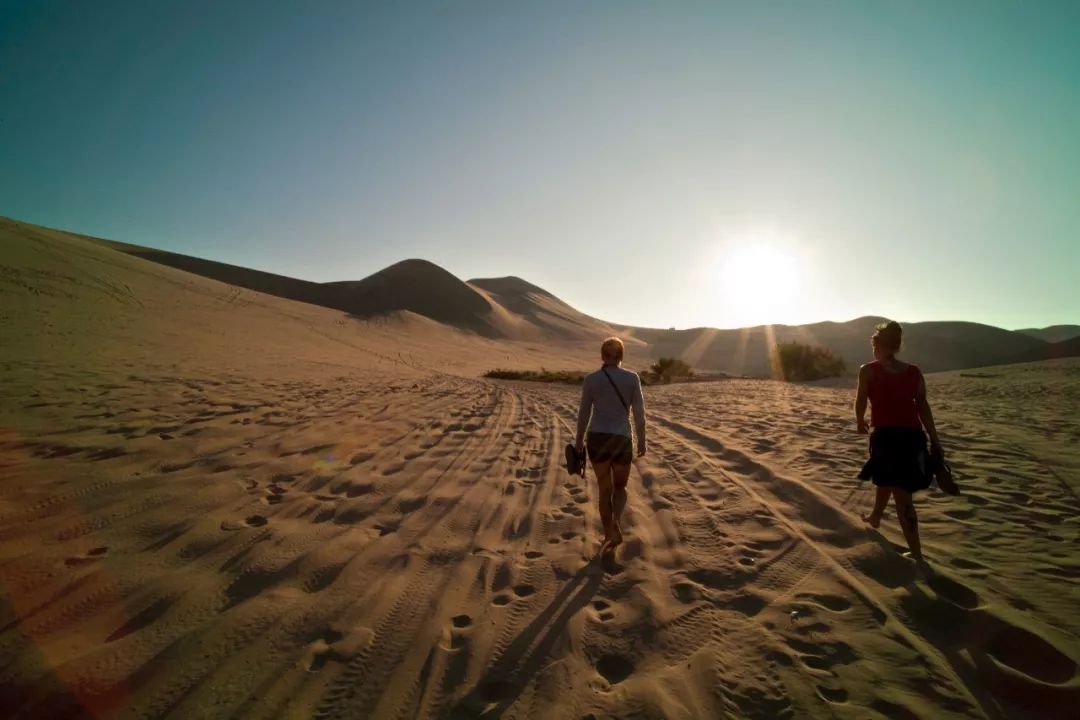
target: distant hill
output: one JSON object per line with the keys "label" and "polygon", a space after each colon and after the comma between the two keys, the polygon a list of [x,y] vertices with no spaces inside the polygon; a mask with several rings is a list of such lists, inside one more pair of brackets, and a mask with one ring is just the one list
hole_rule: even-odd
{"label": "distant hill", "polygon": [[[845,322],[826,322],[796,326],[778,325],[726,330],[703,328],[681,331],[627,328],[623,331],[649,343],[654,355],[674,355],[682,357],[698,369],[753,375],[765,375],[771,373],[771,350],[776,342],[794,341],[827,347],[842,358],[851,370],[872,359],[870,341],[874,328],[885,318],[868,316]],[[923,322],[905,324],[903,357],[929,372],[1040,359],[1051,351],[1048,343],[1022,334],[991,326],[964,322]]]}
{"label": "distant hill", "polygon": [[[580,312],[542,288],[518,277],[480,278],[465,282],[433,263],[418,259],[404,260],[358,281],[316,283],[198,258],[113,241],[66,233],[126,254],[250,290],[346,312],[361,319],[397,313],[415,313],[445,325],[495,339],[530,340],[557,343],[594,342],[607,335],[618,334],[635,348],[636,365],[663,356],[680,356],[700,371],[752,375],[772,375],[772,350],[777,342],[795,341],[827,347],[846,361],[850,371],[871,358],[869,339],[881,317],[867,316],[844,322],[824,322],[797,326],[777,325],[725,330],[706,328],[675,330],[613,325]],[[906,323],[903,356],[929,372],[1033,361],[1080,354],[1080,326],[1057,326],[1040,330],[1015,331],[969,322]]]}
{"label": "distant hill", "polygon": [[1058,343],[1075,338],[1080,337],[1080,325],[1069,325],[1056,325],[1043,328],[1034,328],[1017,330],[1017,332],[1052,343]]}

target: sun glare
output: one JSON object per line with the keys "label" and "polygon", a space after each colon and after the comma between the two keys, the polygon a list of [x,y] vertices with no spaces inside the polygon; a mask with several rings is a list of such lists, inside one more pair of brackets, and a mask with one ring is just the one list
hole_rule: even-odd
{"label": "sun glare", "polygon": [[806,268],[798,253],[793,239],[771,231],[753,231],[730,236],[719,260],[719,286],[718,300],[722,306],[716,309],[733,324],[740,325],[782,323],[799,314],[797,308]]}

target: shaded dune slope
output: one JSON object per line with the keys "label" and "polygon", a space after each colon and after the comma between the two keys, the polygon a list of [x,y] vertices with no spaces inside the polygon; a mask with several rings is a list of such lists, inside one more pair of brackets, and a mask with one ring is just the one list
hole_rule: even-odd
{"label": "shaded dune slope", "polygon": [[1059,343],[1079,337],[1080,337],[1080,325],[1064,324],[1066,325],[1055,325],[1042,328],[1030,328],[1018,330],[1016,332],[1038,338],[1051,343]]}
{"label": "shaded dune slope", "polygon": [[368,317],[403,310],[407,310],[456,327],[471,329],[486,334],[493,332],[489,317],[493,309],[487,300],[461,280],[433,263],[418,259],[409,259],[390,266],[359,281],[332,282],[320,285],[332,307],[340,308],[360,317]]}

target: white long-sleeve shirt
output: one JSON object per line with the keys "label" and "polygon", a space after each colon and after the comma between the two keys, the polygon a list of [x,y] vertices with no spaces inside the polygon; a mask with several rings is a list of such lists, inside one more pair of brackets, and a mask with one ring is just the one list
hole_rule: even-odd
{"label": "white long-sleeve shirt", "polygon": [[[636,438],[638,450],[645,447],[645,411],[640,379],[637,373],[617,366],[607,366],[584,377],[577,426],[577,438],[579,445],[584,439],[586,431],[623,435]],[[618,388],[629,408],[623,405],[612,384],[605,375],[604,369]],[[632,410],[634,421],[634,435],[632,435],[629,419]]]}

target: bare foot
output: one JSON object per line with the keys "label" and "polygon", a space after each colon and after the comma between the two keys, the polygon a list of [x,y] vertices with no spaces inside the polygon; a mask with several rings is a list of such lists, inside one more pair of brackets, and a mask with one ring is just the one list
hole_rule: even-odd
{"label": "bare foot", "polygon": [[872,514],[870,515],[863,515],[862,518],[865,522],[873,528],[877,529],[880,525],[881,517],[874,518]]}
{"label": "bare foot", "polygon": [[611,537],[609,542],[612,548],[620,544],[623,540],[623,536],[620,528],[616,524],[612,529]]}

